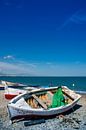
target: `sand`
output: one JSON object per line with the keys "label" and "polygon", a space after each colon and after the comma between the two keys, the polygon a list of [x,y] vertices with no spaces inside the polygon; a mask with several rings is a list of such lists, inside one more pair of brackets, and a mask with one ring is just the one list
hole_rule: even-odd
{"label": "sand", "polygon": [[27,127],[23,124],[25,124],[25,121],[22,121],[11,124],[10,121],[7,109],[7,105],[9,101],[5,99],[4,95],[4,91],[0,91],[0,130],[27,130],[27,129],[32,130],[58,130],[56,129],[63,130],[73,130],[75,129],[86,130],[86,95],[82,95],[82,96],[79,102],[78,101],[78,105],[75,107],[74,108],[71,112],[70,110],[69,112],[64,114],[63,116],[59,115],[51,119],[49,119],[45,120],[45,123],[40,123],[35,125],[27,126]]}

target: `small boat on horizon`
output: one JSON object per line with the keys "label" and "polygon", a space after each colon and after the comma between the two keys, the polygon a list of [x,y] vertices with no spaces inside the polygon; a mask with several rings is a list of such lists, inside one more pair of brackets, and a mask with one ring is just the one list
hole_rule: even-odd
{"label": "small boat on horizon", "polygon": [[8,108],[9,116],[12,121],[14,120],[23,118],[28,117],[28,118],[33,117],[33,118],[36,117],[47,117],[59,114],[67,111],[74,107],[77,103],[81,97],[79,94],[77,94],[73,91],[65,86],[62,86],[61,89],[57,86],[56,87],[40,88],[40,89],[29,92],[30,93],[21,94],[18,96],[17,96],[10,101],[7,106]]}

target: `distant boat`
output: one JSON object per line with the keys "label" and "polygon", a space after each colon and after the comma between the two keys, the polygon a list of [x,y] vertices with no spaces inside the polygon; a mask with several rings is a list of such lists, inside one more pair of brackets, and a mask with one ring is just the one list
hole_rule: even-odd
{"label": "distant boat", "polygon": [[4,83],[6,83],[9,89],[10,88],[19,88],[28,86],[20,83],[16,83],[5,81],[1,80],[0,83],[0,90],[5,90],[5,86]]}
{"label": "distant boat", "polygon": [[[65,112],[74,107],[80,98],[81,96],[68,88],[66,86],[62,86],[62,91],[61,91],[59,96],[59,94],[57,94],[58,96],[59,97],[55,99],[56,93],[60,92],[58,91],[59,89],[59,87],[53,87],[42,89],[44,88],[37,90],[32,91],[29,93],[21,94],[18,96],[12,99],[8,104],[8,106],[9,116],[12,121],[16,119],[18,119],[28,117],[28,118],[33,117],[33,118],[36,117],[47,117],[51,116]],[[61,97],[62,100],[62,97],[64,97],[65,100],[59,101],[60,97]],[[57,106],[54,106],[56,102]],[[62,96],[61,94],[63,94],[63,96]],[[58,101],[55,101],[56,100]]]}
{"label": "distant boat", "polygon": [[4,93],[6,99],[11,100],[13,98],[18,95],[26,92],[25,90],[12,88],[7,88]]}
{"label": "distant boat", "polygon": [[16,96],[20,94],[25,93],[28,91],[28,92],[32,90],[36,89],[36,87],[31,87],[27,86],[27,87],[23,85],[22,86],[18,86],[11,88],[13,87],[9,88],[11,87],[8,87],[7,82],[3,81],[3,83],[5,90],[4,94],[6,99],[10,100]]}

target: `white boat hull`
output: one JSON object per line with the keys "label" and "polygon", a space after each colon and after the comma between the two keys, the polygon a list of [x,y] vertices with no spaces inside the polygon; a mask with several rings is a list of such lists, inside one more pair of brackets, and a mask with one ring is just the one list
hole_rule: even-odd
{"label": "white boat hull", "polygon": [[[34,116],[38,117],[42,116],[43,117],[56,115],[67,111],[74,107],[77,103],[81,96],[77,94],[78,96],[73,102],[64,106],[62,106],[54,108],[45,109],[41,108],[38,109],[32,108],[25,102],[23,98],[21,98],[21,100],[19,103],[17,100],[17,103],[15,103],[17,98],[21,97],[19,96],[14,99],[8,104],[8,108],[10,119],[12,120],[23,117],[28,117],[28,118],[32,116],[33,118]],[[20,96],[22,97],[22,95]]]}
{"label": "white boat hull", "polygon": [[37,111],[33,110],[25,110],[24,108],[24,110],[12,107],[11,106],[8,108],[9,110],[10,119],[13,120],[11,119],[16,119],[20,117],[20,118],[23,117],[27,117],[28,116],[29,117],[34,116],[38,117],[36,116],[40,117],[38,116],[43,116],[43,117],[56,115],[67,111],[74,107],[76,105],[77,101],[75,102],[69,106],[60,107],[59,109],[57,108],[52,109],[48,110],[41,110]]}

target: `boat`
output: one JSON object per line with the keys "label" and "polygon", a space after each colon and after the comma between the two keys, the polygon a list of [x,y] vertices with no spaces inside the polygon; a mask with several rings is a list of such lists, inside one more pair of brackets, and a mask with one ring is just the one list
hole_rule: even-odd
{"label": "boat", "polygon": [[10,88],[16,88],[21,87],[19,88],[23,87],[27,87],[28,86],[20,83],[16,83],[10,82],[1,80],[0,83],[0,90],[5,90],[5,86],[4,83],[7,82],[6,83],[9,89]]}
{"label": "boat", "polygon": [[5,89],[4,95],[6,99],[10,100],[16,96],[20,94],[25,93],[27,91],[20,89],[9,88]]}
{"label": "boat", "polygon": [[[76,93],[72,90],[65,86],[60,86],[62,87],[55,86],[57,87],[52,87],[48,88],[50,87],[43,89],[43,88],[31,91],[31,92],[23,94],[21,94],[18,96],[17,96],[10,101],[7,106],[8,108],[9,116],[11,121],[16,120],[23,118],[29,117],[27,118],[43,117],[47,117],[56,115],[67,111],[74,107],[77,103],[81,97],[82,96]],[[64,102],[62,101],[59,102],[59,98],[61,100],[62,99],[63,100],[64,98]],[[55,100],[56,94],[58,95],[58,98],[56,99]],[[59,94],[57,94],[58,93],[59,91]],[[61,96],[61,99],[60,98]],[[56,105],[58,106],[55,106]]]}
{"label": "boat", "polygon": [[4,94],[6,99],[10,100],[16,96],[20,94],[25,93],[28,91],[29,92],[32,90],[36,89],[36,87],[28,86],[20,85],[22,86],[16,86],[16,89],[15,87],[11,88],[13,87],[10,88],[5,80],[4,82],[3,80],[3,85],[5,90]]}
{"label": "boat", "polygon": [[19,83],[15,83],[2,80],[1,81],[0,80],[1,84],[4,88],[5,90],[5,85],[3,84],[7,83],[5,84],[10,88],[14,88],[18,87],[16,88],[21,87],[26,87],[27,85]]}
{"label": "boat", "polygon": [[25,93],[28,91],[29,92],[35,89],[38,89],[33,87],[28,87],[26,88],[19,89],[15,88],[6,88],[4,94],[6,99],[10,100],[20,94]]}

